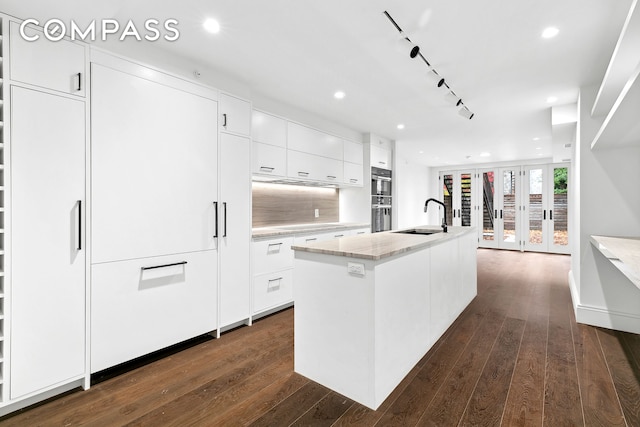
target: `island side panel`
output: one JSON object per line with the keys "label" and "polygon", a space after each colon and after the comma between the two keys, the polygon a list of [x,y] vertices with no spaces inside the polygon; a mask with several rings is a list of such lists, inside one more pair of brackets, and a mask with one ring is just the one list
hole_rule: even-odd
{"label": "island side panel", "polygon": [[[304,376],[350,398],[370,407],[374,406],[374,283],[373,262],[371,261],[296,251],[294,263],[294,297],[295,301],[294,322],[294,371]],[[348,274],[347,261],[365,264],[365,276]]]}
{"label": "island side panel", "polygon": [[375,299],[376,303],[375,314],[375,408],[381,404],[409,372],[429,350],[435,341],[431,333],[429,300],[430,296],[430,252],[439,249],[440,245],[434,247],[403,254],[378,263],[375,267]]}

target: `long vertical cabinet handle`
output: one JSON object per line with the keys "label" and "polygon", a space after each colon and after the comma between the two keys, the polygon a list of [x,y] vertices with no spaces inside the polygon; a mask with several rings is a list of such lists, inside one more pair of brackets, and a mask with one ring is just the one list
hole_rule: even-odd
{"label": "long vertical cabinet handle", "polygon": [[224,228],[223,237],[227,237],[227,202],[223,202],[224,223]]}
{"label": "long vertical cabinet handle", "polygon": [[77,203],[78,211],[78,220],[77,241],[77,247],[76,245],[77,250],[82,250],[82,201],[78,199]]}
{"label": "long vertical cabinet handle", "polygon": [[226,128],[227,126],[227,114],[225,113],[223,113],[223,124],[222,126]]}
{"label": "long vertical cabinet handle", "polygon": [[543,210],[543,220],[546,220],[546,210]]}
{"label": "long vertical cabinet handle", "polygon": [[551,208],[549,211],[549,220],[553,220],[553,216]]}
{"label": "long vertical cabinet handle", "polygon": [[80,73],[77,73],[78,80],[78,84],[77,91],[81,91],[82,89],[82,73],[78,72]]}
{"label": "long vertical cabinet handle", "polygon": [[213,238],[218,238],[218,202],[213,202],[215,214],[215,223],[214,234]]}

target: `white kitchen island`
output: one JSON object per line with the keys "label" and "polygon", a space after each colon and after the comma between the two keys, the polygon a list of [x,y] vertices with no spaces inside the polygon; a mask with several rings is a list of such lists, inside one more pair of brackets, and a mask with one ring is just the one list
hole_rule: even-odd
{"label": "white kitchen island", "polygon": [[[295,314],[294,332],[295,354],[295,371],[372,409],[377,408],[476,296],[477,290],[476,256],[477,234],[473,227],[449,227],[449,232],[428,235],[385,232],[344,238],[292,247],[295,251],[294,272]],[[424,226],[417,229],[441,229]]]}

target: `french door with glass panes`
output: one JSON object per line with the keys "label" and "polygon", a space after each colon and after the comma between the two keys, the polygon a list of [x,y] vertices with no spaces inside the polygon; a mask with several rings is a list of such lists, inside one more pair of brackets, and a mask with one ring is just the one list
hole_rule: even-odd
{"label": "french door with glass panes", "polygon": [[476,194],[474,190],[476,185],[476,175],[475,171],[455,171],[451,172],[442,172],[440,176],[441,200],[445,203],[447,211],[447,224],[458,226],[476,226],[477,220],[477,207]]}
{"label": "french door with glass panes", "polygon": [[569,188],[568,183],[569,169],[567,164],[550,164],[548,165],[536,165],[524,167],[523,197],[523,238],[524,250],[560,253],[570,253],[568,229],[568,194]]}
{"label": "french door with glass panes", "polygon": [[478,185],[481,202],[479,232],[479,247],[510,249],[520,249],[519,232],[520,228],[519,199],[521,166],[479,170],[479,181]]}

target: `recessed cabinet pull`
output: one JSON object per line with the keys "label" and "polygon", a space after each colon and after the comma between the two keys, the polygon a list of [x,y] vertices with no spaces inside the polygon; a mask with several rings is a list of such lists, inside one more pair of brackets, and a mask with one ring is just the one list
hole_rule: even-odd
{"label": "recessed cabinet pull", "polygon": [[146,267],[141,267],[142,272],[143,271],[155,269],[163,268],[181,265],[186,265],[187,263],[187,261],[182,261],[180,262],[172,263],[154,266]]}
{"label": "recessed cabinet pull", "polygon": [[275,169],[274,167],[262,166],[260,168],[261,173],[262,172],[266,172],[271,173]]}
{"label": "recessed cabinet pull", "polygon": [[222,126],[226,128],[227,126],[227,114],[225,113],[223,113],[223,124]]}
{"label": "recessed cabinet pull", "polygon": [[77,233],[78,239],[77,246],[77,250],[82,250],[82,201],[78,199],[77,203],[78,209],[78,228]]}
{"label": "recessed cabinet pull", "polygon": [[218,202],[213,202],[215,214],[215,223],[214,234],[213,238],[218,238]]}
{"label": "recessed cabinet pull", "polygon": [[78,72],[80,73],[77,73],[78,80],[78,84],[77,91],[81,91],[82,89],[82,73]]}

